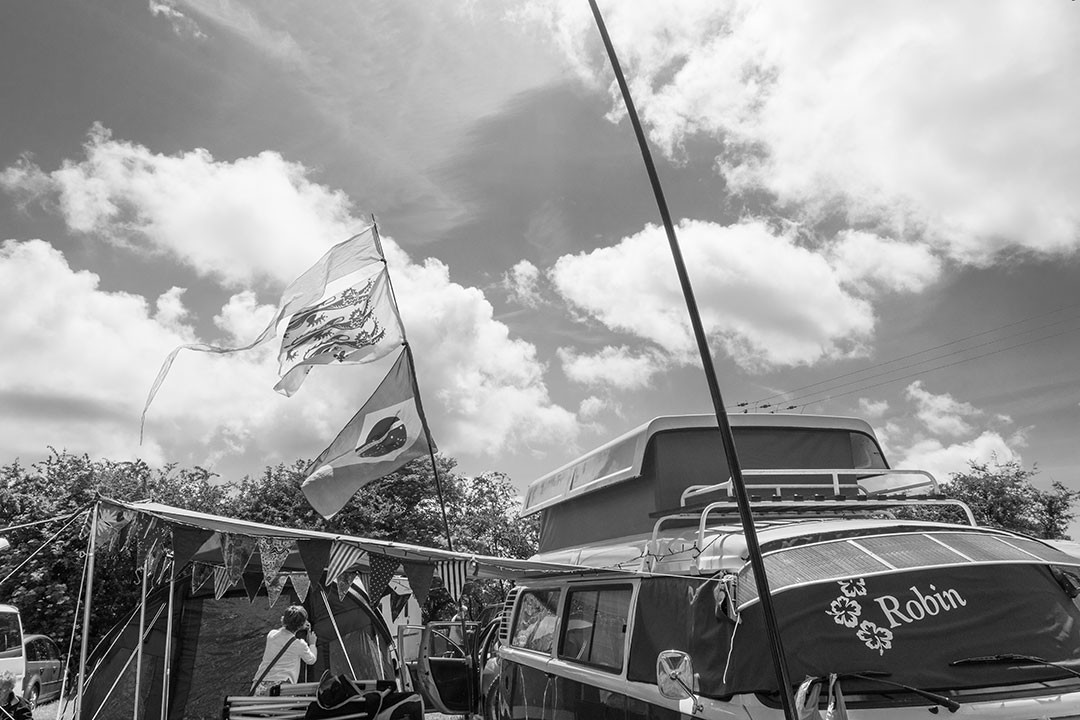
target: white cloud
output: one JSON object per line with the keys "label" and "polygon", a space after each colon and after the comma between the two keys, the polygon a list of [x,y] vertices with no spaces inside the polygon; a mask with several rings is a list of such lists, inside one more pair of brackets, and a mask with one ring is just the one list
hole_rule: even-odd
{"label": "white cloud", "polygon": [[971,433],[974,429],[968,419],[981,415],[980,411],[969,403],[957,401],[949,394],[933,394],[923,388],[922,381],[916,381],[905,389],[905,396],[917,404],[917,417],[931,434],[959,437]]}
{"label": "white cloud", "polygon": [[558,348],[557,354],[566,375],[572,381],[589,386],[604,386],[615,389],[626,390],[637,390],[647,387],[655,374],[663,369],[664,359],[656,352],[635,353],[626,346],[608,346],[593,354],[580,354],[570,348]]}
{"label": "white cloud", "polygon": [[610,406],[610,402],[596,396],[588,396],[582,400],[579,406],[578,413],[579,417],[584,421],[588,421],[594,419],[602,412]]}
{"label": "white cloud", "polygon": [[268,152],[230,162],[216,162],[207,151],[199,149],[176,155],[155,154],[141,145],[112,139],[109,131],[96,124],[85,143],[86,160],[64,162],[61,168],[50,173],[26,162],[0,173],[0,186],[16,193],[48,193],[55,198],[69,229],[156,253],[166,253],[203,275],[237,288],[257,281],[288,282],[316,260],[332,245],[350,236],[368,224],[350,215],[351,203],[343,193],[312,182],[303,166],[285,161],[278,153]]}
{"label": "white cloud", "polygon": [[889,403],[885,400],[876,401],[865,398],[859,398],[858,403],[860,416],[868,419],[882,418],[889,408]]}
{"label": "white cloud", "polygon": [[206,39],[206,34],[202,32],[197,23],[178,9],[170,0],[149,0],[149,9],[152,15],[165,17],[170,23],[174,32],[178,35],[188,35],[198,40]]}
{"label": "white cloud", "polygon": [[[842,288],[839,277],[824,258],[798,245],[791,229],[777,234],[762,222],[748,221],[728,226],[685,220],[679,224],[678,233],[706,330],[745,369],[811,364],[820,360],[861,355],[875,325],[871,305]],[[686,317],[686,309],[661,228],[650,226],[614,246],[559,258],[549,273],[558,292],[574,306],[611,329],[632,334],[656,344],[681,362],[696,362],[695,346]]]}
{"label": "white cloud", "polygon": [[[783,202],[798,202],[812,215],[846,208],[851,220],[876,220],[902,234],[925,238],[964,262],[985,263],[1011,247],[1049,253],[1075,252],[1080,243],[1080,213],[1074,200],[1080,192],[1080,135],[1080,94],[1073,91],[1080,64],[1080,44],[1075,42],[1075,9],[1068,3],[1021,4],[1006,0],[959,0],[943,6],[825,0],[792,4],[736,0],[687,0],[674,14],[658,3],[605,3],[605,19],[652,140],[675,156],[686,137],[701,132],[725,141],[719,165],[733,188],[770,190]],[[573,2],[544,3],[531,16],[551,25],[556,40],[590,82],[611,82],[604,55],[596,52],[592,19]],[[620,116],[622,103],[612,82],[613,115]]]}
{"label": "white cloud", "polygon": [[[263,279],[271,297],[332,245],[364,223],[350,214],[348,197],[308,180],[306,169],[271,153],[219,163],[203,150],[164,156],[137,145],[113,140],[99,128],[90,137],[85,162],[68,162],[52,174],[24,163],[2,174],[8,190],[35,192],[47,186],[60,201],[54,206],[70,226],[108,241],[120,235],[134,251],[164,252],[200,273],[232,287]],[[258,334],[275,312],[248,288],[232,296],[212,319],[225,338],[201,338],[179,287],[163,291],[152,314],[144,298],[102,290],[95,275],[75,272],[45,242],[11,242],[0,261],[0,299],[13,308],[0,325],[11,348],[0,362],[0,391],[32,406],[78,401],[90,416],[108,411],[112,420],[84,428],[55,414],[43,413],[39,431],[14,434],[24,445],[8,448],[8,456],[43,452],[46,443],[61,444],[69,437],[82,449],[101,437],[102,452],[136,451],[127,437],[137,438],[138,412],[162,359],[179,343],[245,344]],[[414,353],[425,406],[436,442],[449,454],[485,455],[525,447],[534,452],[548,444],[571,445],[579,432],[574,413],[551,401],[534,345],[512,337],[481,291],[452,282],[448,266],[434,259],[415,263],[390,236],[383,243],[402,315]],[[286,402],[270,390],[276,379],[275,343],[225,358],[182,352],[151,408],[147,429],[151,444],[141,455],[184,462],[228,461],[241,455],[258,464],[315,455],[345,423],[371,389],[372,368],[330,368],[312,374],[300,393]],[[22,422],[13,414],[5,422]]]}
{"label": "white cloud", "polygon": [[521,260],[516,264],[505,274],[501,284],[508,292],[510,301],[515,302],[525,307],[534,308],[538,307],[542,301],[539,288],[540,272],[536,266],[527,260]]}
{"label": "white cloud", "polygon": [[841,281],[851,285],[863,294],[871,294],[875,288],[900,292],[919,292],[937,279],[941,272],[941,263],[925,246],[882,238],[872,233],[851,230],[839,233],[835,243],[826,248],[826,252]]}
{"label": "white cloud", "polygon": [[997,432],[989,430],[972,439],[947,445],[936,439],[927,438],[919,440],[901,452],[899,463],[894,463],[894,467],[923,469],[929,471],[940,482],[947,481],[953,473],[968,471],[970,461],[980,462],[991,462],[995,459],[1000,462],[1016,461],[1022,462],[1021,455],[1012,448],[1018,445],[1015,438],[1007,439]]}

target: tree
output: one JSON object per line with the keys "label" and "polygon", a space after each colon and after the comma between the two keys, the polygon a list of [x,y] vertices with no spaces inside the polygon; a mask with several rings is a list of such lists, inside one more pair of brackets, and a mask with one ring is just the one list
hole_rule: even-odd
{"label": "tree", "polygon": [[1011,530],[1047,539],[1068,539],[1066,532],[1076,513],[1073,507],[1080,498],[1080,491],[1070,490],[1058,481],[1052,482],[1050,490],[1043,490],[1034,486],[1030,480],[1038,473],[1037,468],[1025,469],[1014,459],[1003,463],[994,458],[993,463],[970,461],[968,471],[952,474],[951,480],[943,485],[942,492],[945,496],[963,501],[971,508],[977,522],[982,525]]}

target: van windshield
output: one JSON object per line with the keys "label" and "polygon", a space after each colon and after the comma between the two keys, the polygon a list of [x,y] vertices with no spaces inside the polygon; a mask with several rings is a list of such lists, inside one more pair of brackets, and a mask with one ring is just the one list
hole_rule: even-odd
{"label": "van windshield", "polygon": [[[1074,677],[1067,667],[1030,663],[1018,668],[1016,663],[953,664],[958,659],[1010,654],[1036,657],[1066,665],[1080,660],[1080,611],[1059,580],[1060,574],[1076,569],[1034,564],[985,564],[896,571],[878,575],[856,575],[792,588],[773,597],[791,677],[862,673],[930,691],[946,691],[1044,682]],[[720,582],[687,578],[651,578],[641,583],[628,671],[629,679],[655,683],[655,656],[661,649],[678,649],[690,653],[703,695],[714,697],[750,692],[775,693],[775,678],[759,602],[744,607],[738,624],[717,605],[723,591]],[[877,683],[851,678],[844,680],[844,693],[879,694],[893,692]],[[650,614],[666,618],[664,623],[646,622]],[[682,612],[671,610],[680,603]]]}

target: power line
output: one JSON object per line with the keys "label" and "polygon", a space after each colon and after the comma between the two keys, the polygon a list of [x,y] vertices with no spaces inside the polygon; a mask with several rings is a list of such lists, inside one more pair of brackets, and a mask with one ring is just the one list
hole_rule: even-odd
{"label": "power line", "polygon": [[[831,384],[856,375],[861,375],[905,360],[948,347],[1060,312],[1080,307],[1078,303],[1031,316],[939,345],[921,350],[886,361],[787,391],[775,394],[753,401],[741,402],[729,409],[755,407],[763,408],[781,404],[767,402],[776,399],[785,398],[784,402],[789,402],[825,393],[896,372],[958,355],[1015,337],[1042,330],[1071,321],[1080,316],[1073,316],[1014,333],[983,343],[971,346],[884,371],[836,385]],[[803,395],[798,394],[804,391],[824,385],[833,385],[824,389]],[[991,352],[967,359],[973,360],[995,352]],[[1019,347],[1026,343],[1021,343],[1010,347]]]}

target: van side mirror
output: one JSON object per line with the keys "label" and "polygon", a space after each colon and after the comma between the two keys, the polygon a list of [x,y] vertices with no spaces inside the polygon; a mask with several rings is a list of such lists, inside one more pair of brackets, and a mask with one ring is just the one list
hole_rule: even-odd
{"label": "van side mirror", "polygon": [[656,672],[658,690],[663,697],[679,700],[690,698],[697,704],[697,698],[695,692],[695,680],[692,661],[689,655],[683,651],[671,650],[660,651],[657,657]]}

